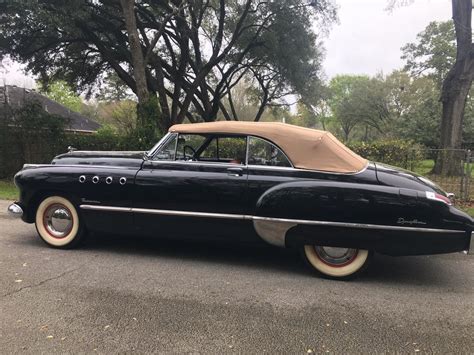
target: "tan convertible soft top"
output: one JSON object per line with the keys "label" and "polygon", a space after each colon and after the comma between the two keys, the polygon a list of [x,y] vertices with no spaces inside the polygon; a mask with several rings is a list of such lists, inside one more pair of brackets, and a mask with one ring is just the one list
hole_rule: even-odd
{"label": "tan convertible soft top", "polygon": [[255,122],[233,121],[218,121],[205,123],[187,124],[180,124],[172,126],[168,131],[173,133],[218,134],[252,135],[266,139],[274,143],[282,149],[296,168],[315,170],[339,173],[357,173],[366,167],[368,161],[355,153],[348,148],[329,132],[317,130],[276,122]]}

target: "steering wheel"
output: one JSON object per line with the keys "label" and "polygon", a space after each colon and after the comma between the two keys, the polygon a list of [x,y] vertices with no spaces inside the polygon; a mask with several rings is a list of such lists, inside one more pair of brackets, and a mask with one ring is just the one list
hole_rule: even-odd
{"label": "steering wheel", "polygon": [[[192,146],[188,145],[184,145],[183,148],[183,155],[185,160],[194,160],[196,153],[196,151]],[[186,153],[186,149],[190,149],[192,152],[192,154],[188,156]]]}

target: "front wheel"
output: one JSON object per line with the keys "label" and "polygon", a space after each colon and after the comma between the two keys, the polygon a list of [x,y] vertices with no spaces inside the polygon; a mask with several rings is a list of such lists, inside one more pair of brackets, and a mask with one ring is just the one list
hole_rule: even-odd
{"label": "front wheel", "polygon": [[371,254],[368,250],[347,248],[331,247],[309,245],[305,245],[302,251],[303,257],[309,266],[314,270],[326,277],[334,279],[349,279],[354,277],[363,271],[368,265],[371,258]]}
{"label": "front wheel", "polygon": [[44,199],[39,205],[36,212],[35,224],[38,234],[45,243],[52,247],[65,249],[74,247],[78,245],[84,237],[85,231],[80,220],[78,213],[74,205],[66,198],[58,196],[52,196]]}

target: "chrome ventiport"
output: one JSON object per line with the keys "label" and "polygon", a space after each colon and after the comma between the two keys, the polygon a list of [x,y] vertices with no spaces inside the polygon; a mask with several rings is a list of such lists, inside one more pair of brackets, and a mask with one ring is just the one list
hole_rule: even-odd
{"label": "chrome ventiport", "polygon": [[99,182],[99,177],[98,176],[94,176],[92,179],[92,181],[95,185],[96,184]]}
{"label": "chrome ventiport", "polygon": [[120,185],[125,185],[125,184],[127,180],[125,177],[121,177],[119,181]]}
{"label": "chrome ventiport", "polygon": [[18,204],[14,203],[10,205],[9,205],[8,209],[7,209],[11,217],[20,218],[23,216],[23,211],[22,209]]}
{"label": "chrome ventiport", "polygon": [[107,177],[105,181],[107,182],[105,183],[110,185],[113,181],[113,178],[109,176],[110,177]]}
{"label": "chrome ventiport", "polygon": [[86,180],[86,176],[82,175],[79,177],[79,182],[82,183],[84,183]]}

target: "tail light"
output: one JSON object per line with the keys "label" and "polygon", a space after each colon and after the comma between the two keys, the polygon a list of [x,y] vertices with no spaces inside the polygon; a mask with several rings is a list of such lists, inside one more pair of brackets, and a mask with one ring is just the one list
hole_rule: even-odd
{"label": "tail light", "polygon": [[437,201],[442,202],[448,205],[452,205],[452,201],[447,197],[443,195],[437,193],[431,192],[426,191],[426,196],[428,199]]}

